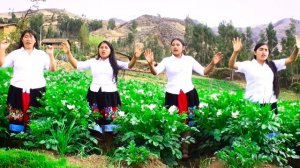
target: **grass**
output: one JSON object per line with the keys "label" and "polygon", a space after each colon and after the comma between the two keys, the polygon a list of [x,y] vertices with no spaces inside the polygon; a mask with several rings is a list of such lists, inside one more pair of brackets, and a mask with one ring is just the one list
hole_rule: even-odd
{"label": "grass", "polygon": [[10,150],[0,149],[0,167],[7,168],[55,168],[74,168],[77,166],[72,166],[68,164],[66,159],[65,158],[55,159],[51,157],[44,154],[40,154],[40,153],[23,150],[13,149]]}

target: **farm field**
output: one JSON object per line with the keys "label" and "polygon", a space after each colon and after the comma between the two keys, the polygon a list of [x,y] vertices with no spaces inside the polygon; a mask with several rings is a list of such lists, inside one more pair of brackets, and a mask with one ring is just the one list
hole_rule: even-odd
{"label": "farm field", "polygon": [[[30,133],[11,135],[6,132],[7,125],[5,100],[11,74],[11,70],[0,70],[0,140],[0,167],[10,167],[6,165],[14,163],[11,167],[17,167],[21,165],[28,167],[44,163],[53,167],[163,167],[222,167],[226,166],[235,167],[274,167],[291,165],[295,167],[299,161],[300,123],[300,110],[299,95],[289,91],[283,90],[279,102],[279,115],[275,116],[267,107],[262,108],[243,99],[243,84],[201,77],[195,77],[193,81],[198,92],[200,100],[200,109],[196,109],[194,115],[194,127],[189,127],[183,123],[187,115],[178,115],[176,110],[166,110],[163,106],[165,76],[153,76],[147,73],[126,71],[120,73],[118,86],[122,102],[122,111],[125,115],[119,115],[114,122],[121,127],[117,128],[118,133],[113,149],[106,149],[97,145],[98,139],[90,135],[89,129],[93,128],[93,121],[97,114],[91,113],[85,100],[86,93],[91,80],[90,73],[60,70],[52,73],[47,73],[47,92],[43,101],[43,108],[31,108]],[[182,141],[190,143],[190,160],[181,161],[181,145]],[[180,138],[182,133],[187,131],[192,134],[184,139]],[[8,146],[20,148],[23,150],[9,150]],[[277,133],[275,137],[267,136],[271,133]],[[11,139],[15,140],[13,145]]]}

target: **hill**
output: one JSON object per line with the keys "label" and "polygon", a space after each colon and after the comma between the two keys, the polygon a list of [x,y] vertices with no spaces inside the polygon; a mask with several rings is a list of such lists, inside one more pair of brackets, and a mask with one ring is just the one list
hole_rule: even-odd
{"label": "hill", "polygon": [[[183,38],[185,33],[185,25],[184,20],[173,18],[166,18],[158,16],[147,15],[143,15],[130,21],[125,21],[120,19],[114,18],[117,27],[113,30],[107,30],[108,21],[103,19],[103,28],[99,29],[95,31],[91,32],[91,34],[104,36],[103,37],[110,41],[115,40],[126,37],[130,31],[130,27],[133,20],[137,22],[136,35],[137,39],[144,39],[149,36],[157,36],[162,43],[169,43],[172,38],[177,37]],[[67,15],[71,18],[80,18],[82,17],[69,12],[65,10],[57,9],[39,9],[41,10],[31,11],[31,14],[42,13],[45,19],[45,25],[49,25],[51,21],[53,26],[57,25],[57,16],[63,14]],[[275,30],[276,30],[279,43],[284,36],[285,38],[285,32],[289,27],[291,20],[290,18],[284,18],[274,23],[273,24]],[[255,26],[251,26],[253,34],[252,36],[254,42],[258,42],[260,32],[265,30],[269,23]],[[17,18],[24,16],[27,11],[21,11],[19,12],[14,12]],[[11,13],[0,13],[0,18],[11,18]],[[295,20],[296,26],[297,34],[300,34],[300,20]],[[243,32],[247,29],[245,27],[236,28]],[[216,34],[218,27],[213,27],[212,29]],[[198,20],[194,20],[195,23],[199,24]]]}

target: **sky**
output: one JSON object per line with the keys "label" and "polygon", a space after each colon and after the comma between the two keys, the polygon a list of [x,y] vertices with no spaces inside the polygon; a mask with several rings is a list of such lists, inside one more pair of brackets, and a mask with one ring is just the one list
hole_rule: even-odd
{"label": "sky", "polygon": [[[90,19],[107,20],[111,18],[116,18],[128,21],[136,18],[142,15],[147,14],[157,16],[172,18],[184,19],[188,16],[193,19],[197,20],[201,23],[205,24],[210,27],[217,27],[220,23],[224,21],[228,23],[231,22],[236,27],[241,27],[254,26],[263,24],[274,23],[279,20],[285,18],[292,18],[300,20],[300,0],[47,0],[44,2],[39,0],[38,5],[40,9],[51,8],[65,9],[65,10],[80,16],[85,15],[86,18]],[[23,11],[28,9],[37,3],[30,0],[1,0],[0,13]]]}

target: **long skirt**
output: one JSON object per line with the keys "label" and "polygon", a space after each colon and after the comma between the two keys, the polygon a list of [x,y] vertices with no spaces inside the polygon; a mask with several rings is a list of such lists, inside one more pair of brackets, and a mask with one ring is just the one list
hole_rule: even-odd
{"label": "long skirt", "polygon": [[188,126],[193,126],[194,124],[193,117],[194,119],[194,111],[199,105],[199,99],[198,94],[195,88],[194,89],[186,93],[184,93],[181,89],[179,94],[173,94],[166,92],[165,97],[165,104],[166,108],[170,108],[171,106],[175,106],[178,108],[179,112],[179,114],[186,113],[187,113],[188,117],[186,121],[186,124],[190,125]]}
{"label": "long skirt", "polygon": [[15,86],[10,85],[8,93],[7,102],[7,106],[9,114],[8,116],[9,120],[9,131],[14,133],[18,133],[24,131],[26,131],[29,121],[30,115],[27,111],[30,106],[35,107],[40,107],[41,105],[38,101],[38,99],[41,99],[46,90],[45,87],[35,89],[31,89],[28,91],[23,90],[25,89],[15,87]]}
{"label": "long skirt", "polygon": [[120,97],[118,91],[112,92],[102,92],[101,87],[98,92],[94,92],[89,89],[88,91],[87,98],[89,105],[91,109],[94,113],[100,113],[100,117],[96,120],[96,124],[97,124],[94,128],[94,130],[101,132],[99,133],[108,132],[113,132],[113,129],[117,126],[111,122],[118,116],[119,110],[120,112],[119,107],[121,106],[121,102]]}

